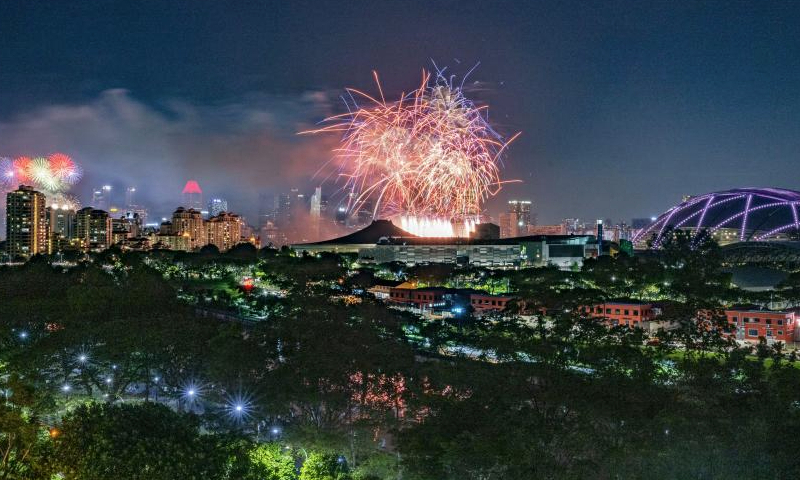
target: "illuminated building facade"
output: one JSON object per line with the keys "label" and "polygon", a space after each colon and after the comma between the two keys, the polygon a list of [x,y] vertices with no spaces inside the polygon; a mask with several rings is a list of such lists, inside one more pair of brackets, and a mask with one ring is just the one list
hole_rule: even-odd
{"label": "illuminated building facade", "polygon": [[760,338],[764,338],[768,343],[780,342],[789,343],[796,341],[798,331],[797,326],[798,321],[796,311],[777,311],[742,308],[725,310],[726,317],[730,325],[735,328],[736,339],[741,341],[758,342]]}
{"label": "illuminated building facade", "polygon": [[215,245],[219,250],[223,252],[228,250],[239,243],[240,243],[242,235],[242,219],[237,215],[223,212],[218,215],[210,218],[206,223],[207,239],[208,244]]}
{"label": "illuminated building facade", "polygon": [[77,218],[75,210],[57,205],[53,205],[47,208],[48,232],[52,235],[59,235],[64,238],[71,239],[76,236],[76,224]]}
{"label": "illuminated building facade", "polygon": [[85,250],[96,251],[101,251],[106,249],[112,245],[112,232],[111,219],[106,211],[95,209],[91,207],[86,207],[76,212],[76,236],[80,239]]}
{"label": "illuminated building facade", "polygon": [[199,212],[203,209],[203,193],[196,180],[188,180],[182,191],[182,205],[189,209],[193,209]]}
{"label": "illuminated building facade", "polygon": [[501,213],[499,217],[500,235],[501,238],[508,238],[528,235],[528,228],[534,224],[532,217],[531,210],[532,202],[527,200],[510,200],[508,203],[508,211],[505,213]]}
{"label": "illuminated building facade", "polygon": [[214,217],[224,212],[228,212],[228,204],[227,200],[220,198],[212,198],[208,204],[208,211],[210,217]]}
{"label": "illuminated building facade", "polygon": [[642,327],[642,323],[654,320],[657,316],[659,312],[652,304],[648,303],[628,301],[616,301],[614,302],[608,302],[590,307],[583,307],[583,313],[590,318],[603,319],[608,325],[615,326]]}
{"label": "illuminated building facade", "polygon": [[648,244],[657,249],[669,235],[672,230],[680,229],[695,232],[705,231],[722,245],[740,242],[785,241],[800,241],[800,192],[791,190],[774,188],[740,188],[694,196],[685,197],[683,202],[674,206],[659,216],[648,226],[638,231],[632,240],[641,247]]}
{"label": "illuminated building facade", "polygon": [[6,200],[6,251],[11,259],[18,257],[28,258],[33,255],[47,253],[47,237],[46,198],[44,194],[35,190],[31,186],[20,185],[18,189],[7,193]]}
{"label": "illuminated building facade", "polygon": [[441,263],[472,265],[499,268],[514,268],[524,266],[536,266],[553,265],[565,270],[580,267],[584,259],[599,255],[594,235],[556,236],[529,236],[501,239],[494,239],[443,237],[416,237],[397,227],[388,220],[376,220],[370,226],[346,236],[323,242],[297,244],[291,245],[295,251],[313,254],[324,252],[347,253],[357,253],[361,263],[377,263],[400,262],[408,264]]}
{"label": "illuminated building facade", "polygon": [[151,242],[155,248],[159,248],[176,251],[192,251],[192,245],[191,238],[187,235],[180,235],[168,233],[158,233]]}
{"label": "illuminated building facade", "polygon": [[60,251],[67,250],[76,250],[80,249],[81,242],[77,237],[76,231],[77,225],[77,212],[67,206],[55,205],[51,205],[47,210],[47,221],[48,243],[47,253],[50,254]]}
{"label": "illuminated building facade", "polygon": [[187,209],[183,207],[179,207],[173,214],[171,224],[170,233],[181,236],[188,236],[191,250],[199,248],[207,244],[207,234],[201,212],[192,208]]}
{"label": "illuminated building facade", "polygon": [[98,188],[93,191],[92,200],[92,205],[97,209],[101,210],[108,211],[111,205],[110,199],[112,188],[110,185],[105,185],[99,188]]}

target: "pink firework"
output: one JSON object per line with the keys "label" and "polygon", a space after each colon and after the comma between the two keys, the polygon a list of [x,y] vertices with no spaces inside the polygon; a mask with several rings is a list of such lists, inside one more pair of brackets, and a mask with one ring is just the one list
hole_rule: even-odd
{"label": "pink firework", "polygon": [[[444,77],[441,71],[434,77],[424,70],[419,88],[393,102],[385,101],[378,76],[374,74],[380,96],[376,98],[358,90],[347,89],[353,101],[348,113],[327,118],[328,125],[306,133],[336,132],[342,134],[342,143],[335,153],[348,191],[352,193],[349,207],[351,211],[359,210],[368,202],[373,203],[373,216],[391,217],[400,215],[423,219],[453,220],[478,217],[486,199],[496,194],[504,183],[499,176],[500,158],[508,145],[517,135],[505,140],[488,123],[485,107],[478,107],[464,95],[463,89]],[[360,106],[355,99],[364,100],[364,106]]]}

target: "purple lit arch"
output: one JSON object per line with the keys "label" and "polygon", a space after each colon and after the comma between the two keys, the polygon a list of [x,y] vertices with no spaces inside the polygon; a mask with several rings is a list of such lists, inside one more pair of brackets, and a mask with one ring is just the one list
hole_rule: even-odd
{"label": "purple lit arch", "polygon": [[712,234],[721,229],[738,229],[739,241],[761,241],[768,240],[779,234],[785,234],[800,239],[800,224],[798,213],[800,206],[800,192],[790,190],[771,188],[741,188],[695,196],[669,209],[634,237],[634,242],[646,240],[654,236],[653,246],[658,247],[663,241],[665,232],[671,229],[691,228],[698,231],[705,230]]}

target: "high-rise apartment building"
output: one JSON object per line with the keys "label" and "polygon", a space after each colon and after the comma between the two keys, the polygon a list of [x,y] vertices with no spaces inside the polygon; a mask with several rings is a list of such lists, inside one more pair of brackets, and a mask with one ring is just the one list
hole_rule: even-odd
{"label": "high-rise apartment building", "polygon": [[207,233],[205,229],[202,213],[198,210],[190,208],[179,207],[173,214],[170,230],[171,234],[189,237],[191,249],[198,249],[207,244]]}
{"label": "high-rise apartment building", "polygon": [[106,249],[112,245],[112,230],[111,219],[106,211],[92,208],[93,207],[86,207],[76,212],[76,237],[81,239],[84,250],[97,251],[101,251]]}
{"label": "high-rise apartment building", "polygon": [[205,222],[207,235],[207,242],[216,246],[222,252],[226,251],[240,243],[242,235],[242,219],[237,215],[223,212],[218,215],[211,218]]}
{"label": "high-rise apartment building", "polygon": [[33,255],[47,252],[47,235],[46,198],[44,194],[35,190],[31,186],[20,185],[17,190],[9,192],[6,197],[6,250],[10,258],[20,257],[27,258]]}

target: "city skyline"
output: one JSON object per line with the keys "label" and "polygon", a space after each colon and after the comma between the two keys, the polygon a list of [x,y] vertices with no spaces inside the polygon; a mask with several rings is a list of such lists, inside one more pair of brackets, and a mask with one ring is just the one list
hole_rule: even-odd
{"label": "city skyline", "polygon": [[[315,174],[330,158],[337,139],[296,135],[329,115],[345,111],[340,97],[349,86],[377,95],[370,71],[379,71],[389,98],[414,88],[419,72],[435,63],[456,75],[469,75],[468,88],[480,103],[490,105],[489,116],[504,136],[523,132],[508,151],[501,177],[522,182],[508,185],[487,206],[495,215],[510,198],[530,198],[543,224],[569,217],[626,219],[658,215],[683,196],[740,187],[796,187],[800,65],[793,28],[800,12],[791,4],[703,4],[680,2],[667,7],[622,2],[597,6],[568,2],[546,7],[519,2],[463,7],[448,1],[425,10],[410,8],[389,12],[375,5],[293,2],[290,6],[248,5],[233,13],[210,5],[143,5],[135,10],[124,2],[113,2],[101,12],[86,1],[45,8],[21,2],[5,2],[0,9],[0,23],[16,46],[0,52],[4,88],[0,95],[0,142],[5,156],[63,151],[85,166],[84,179],[72,190],[86,200],[94,188],[108,184],[118,190],[136,184],[138,201],[163,215],[177,207],[173,194],[190,178],[196,178],[207,192],[229,199],[247,218],[255,218],[258,194],[290,185],[309,193],[322,181],[329,192],[342,186]],[[54,44],[21,31],[41,31],[45,24],[71,40]],[[398,24],[384,30],[365,20],[388,15]],[[183,19],[176,31],[145,19]],[[108,30],[121,21],[141,22],[142,29]],[[304,18],[306,36],[295,42],[296,18]],[[365,35],[376,40],[380,50],[357,40]],[[88,27],[100,16],[108,17],[101,29]],[[366,31],[339,27],[355,22],[365,25]],[[483,20],[506,28],[481,29]],[[389,54],[403,44],[403,58]],[[120,51],[132,52],[131,58],[111,54]],[[446,32],[450,41],[441,42],[439,32]],[[237,44],[237,54],[223,47]],[[586,192],[582,195],[564,195],[565,191]]]}

